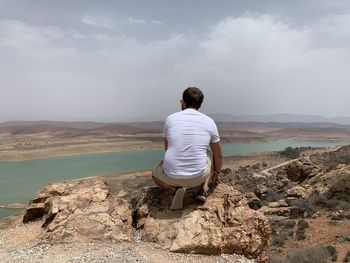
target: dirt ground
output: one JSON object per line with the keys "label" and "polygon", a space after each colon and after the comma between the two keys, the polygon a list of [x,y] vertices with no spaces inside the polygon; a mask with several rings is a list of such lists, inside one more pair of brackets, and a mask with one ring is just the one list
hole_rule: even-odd
{"label": "dirt ground", "polygon": [[338,254],[338,258],[337,262],[344,262],[342,261],[345,257],[347,252],[350,251],[350,242],[345,240],[348,236],[350,239],[350,220],[338,221],[332,221],[329,217],[323,216],[318,217],[320,218],[310,219],[305,219],[309,223],[309,227],[306,231],[306,239],[297,241],[292,239],[288,240],[283,247],[275,254],[282,256],[288,256],[291,252],[318,245],[324,246],[331,245],[335,247]]}
{"label": "dirt ground", "polygon": [[246,263],[252,263],[253,261],[248,260],[241,256],[235,255],[226,255],[212,256],[170,253],[164,250],[158,244],[137,241],[132,243],[100,243],[78,244],[64,244],[52,245],[45,243],[38,243],[37,241],[41,226],[39,221],[24,225],[17,221],[16,226],[5,230],[0,230],[0,260],[2,263],[23,262],[63,263],[74,262],[121,262],[130,263],[128,262],[162,263],[167,262],[172,263],[185,262],[200,263],[204,262],[213,263],[225,263],[229,262]]}
{"label": "dirt ground", "polygon": [[[18,224],[19,216],[4,220],[0,220],[0,262],[49,262],[185,262],[250,262],[235,256],[230,255],[214,256],[186,255],[169,253],[153,244],[138,242],[134,243],[112,244],[58,245],[53,247],[47,244],[37,244],[33,241],[41,226],[36,223],[25,226]],[[56,156],[77,155],[85,153],[91,153],[163,148],[159,138],[162,134],[152,134],[148,137],[144,134],[137,136],[112,136],[107,137],[85,136],[69,138],[61,138],[55,137],[48,133],[18,135],[0,134],[0,161],[14,161],[36,159]],[[307,219],[310,226],[306,231],[306,239],[298,241],[290,239],[276,254],[283,256],[287,255],[294,251],[317,244],[336,246],[338,254],[338,259],[342,260],[350,249],[350,242],[343,242],[344,235],[350,235],[350,221],[332,221],[327,217]],[[247,156],[235,156],[225,158],[223,169],[228,168],[234,172],[245,167],[260,164],[263,170],[277,165],[286,161],[287,159],[277,154],[271,153],[260,153]],[[121,178],[134,178],[137,182],[137,178],[150,178],[150,172],[141,172],[132,174],[111,174],[98,177],[108,179],[117,192]],[[311,150],[303,153],[306,157],[319,150]]]}

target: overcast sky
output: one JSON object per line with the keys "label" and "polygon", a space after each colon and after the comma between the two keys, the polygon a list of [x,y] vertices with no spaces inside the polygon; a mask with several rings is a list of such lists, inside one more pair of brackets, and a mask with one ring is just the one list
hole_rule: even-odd
{"label": "overcast sky", "polygon": [[222,1],[202,0],[95,1],[85,0],[0,0],[0,121],[15,120],[77,120],[112,121],[158,120],[179,109],[182,90],[189,86],[198,86],[204,91],[205,99],[201,110],[205,113],[229,113],[234,115],[287,113],[304,114],[317,114],[329,117],[350,114],[350,1],[306,0],[283,1],[279,0]]}

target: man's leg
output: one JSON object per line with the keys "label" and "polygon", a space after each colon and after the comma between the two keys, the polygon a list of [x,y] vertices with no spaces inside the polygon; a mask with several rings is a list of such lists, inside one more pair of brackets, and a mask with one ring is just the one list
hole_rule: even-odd
{"label": "man's leg", "polygon": [[209,174],[206,179],[204,183],[202,184],[203,194],[206,195],[209,189],[209,185],[211,180],[213,176],[213,166],[214,168],[213,162],[213,158],[212,153],[209,149],[207,152],[207,165],[206,170],[207,174],[209,169],[210,170]]}
{"label": "man's leg", "polygon": [[203,193],[206,194],[208,192],[209,188],[209,184],[211,180],[212,176],[212,170],[210,174],[202,185]]}
{"label": "man's leg", "polygon": [[168,185],[162,181],[152,176],[152,178],[155,184],[162,188],[163,189],[167,190],[171,190],[175,191],[176,188],[173,186]]}
{"label": "man's leg", "polygon": [[170,190],[174,191],[174,195],[170,209],[174,210],[181,209],[183,205],[183,200],[185,193],[186,189],[182,187],[175,187],[174,185],[170,185],[163,170],[163,165],[162,161],[153,169],[152,174],[152,178],[155,184],[156,184],[163,189]]}
{"label": "man's leg", "polygon": [[175,191],[176,188],[173,186],[169,185],[160,179],[163,177],[164,177],[163,166],[163,162],[161,161],[152,171],[152,178],[155,184],[162,188],[163,189],[167,190],[171,190]]}

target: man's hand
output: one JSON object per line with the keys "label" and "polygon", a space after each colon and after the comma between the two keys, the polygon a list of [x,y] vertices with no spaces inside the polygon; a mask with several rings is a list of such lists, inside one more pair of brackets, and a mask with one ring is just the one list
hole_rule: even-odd
{"label": "man's hand", "polygon": [[220,179],[219,178],[219,173],[217,171],[213,171],[212,179],[211,182],[211,186],[213,189],[220,183],[221,183]]}

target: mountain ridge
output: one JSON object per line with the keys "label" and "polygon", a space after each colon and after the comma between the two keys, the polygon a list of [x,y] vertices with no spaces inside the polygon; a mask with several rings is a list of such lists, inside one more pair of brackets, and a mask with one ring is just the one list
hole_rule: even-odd
{"label": "mountain ridge", "polygon": [[[350,116],[345,116],[325,117],[321,115],[296,114],[288,113],[266,114],[256,114],[236,115],[228,113],[213,113],[203,112],[207,115],[213,119],[217,122],[253,122],[266,123],[270,122],[283,123],[330,123],[344,125],[350,125]],[[24,125],[41,124],[47,123],[56,124],[67,124],[72,123],[88,125],[92,126],[96,125],[99,126],[105,124],[133,124],[137,123],[138,124],[155,123],[164,122],[165,118],[153,118],[149,117],[151,118],[134,119],[127,121],[118,121],[78,120],[31,120],[20,120],[0,121],[0,126]]]}
{"label": "mountain ridge", "polygon": [[234,115],[226,113],[216,113],[212,114],[207,114],[216,121],[223,122],[272,122],[289,123],[293,122],[306,123],[312,123],[316,122],[321,123],[334,123],[344,125],[350,125],[350,117],[348,116],[325,117],[320,115],[311,115],[295,114],[283,113],[267,115]]}

